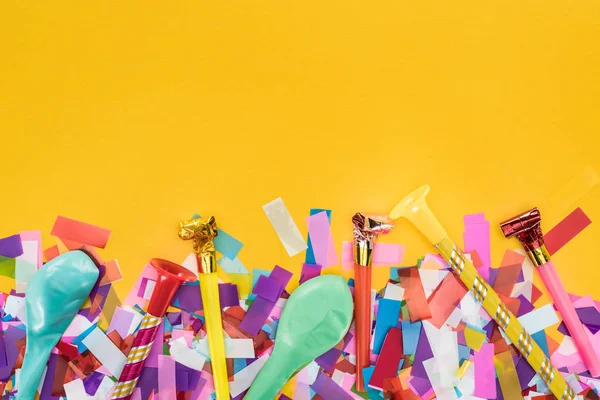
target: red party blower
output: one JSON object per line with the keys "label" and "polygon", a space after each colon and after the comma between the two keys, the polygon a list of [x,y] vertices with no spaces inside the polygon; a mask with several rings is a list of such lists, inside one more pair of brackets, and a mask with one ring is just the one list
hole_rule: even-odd
{"label": "red party blower", "polygon": [[125,365],[111,399],[130,399],[141,375],[146,360],[154,342],[157,333],[165,313],[178,289],[185,282],[193,282],[197,279],[196,274],[177,264],[163,259],[154,258],[150,260],[150,265],[157,270],[158,277],[148,305],[147,311],[141,323]]}
{"label": "red party blower", "polygon": [[363,368],[369,367],[370,363],[371,309],[371,278],[372,274],[371,267],[375,241],[378,235],[388,233],[393,227],[393,223],[386,217],[366,216],[357,212],[352,219],[354,226],[354,260],[355,282],[354,288],[355,300],[356,355],[356,391],[365,391],[363,377]]}

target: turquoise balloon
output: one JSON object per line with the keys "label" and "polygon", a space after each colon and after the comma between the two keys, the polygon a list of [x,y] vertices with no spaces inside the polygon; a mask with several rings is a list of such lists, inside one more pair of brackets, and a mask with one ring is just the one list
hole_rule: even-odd
{"label": "turquoise balloon", "polygon": [[335,346],[344,338],[351,324],[353,313],[353,299],[346,282],[342,277],[333,275],[325,275],[308,280],[291,294],[283,310],[278,326],[273,353],[253,383],[244,399],[249,400],[270,400],[274,398],[289,379],[300,369]]}
{"label": "turquoise balloon", "polygon": [[71,251],[55,258],[46,264],[36,272],[27,287],[25,296],[27,325],[26,330],[26,350],[18,384],[18,389],[17,400],[33,400],[42,374],[51,352],[89,295],[99,276],[99,271],[94,262],[88,255],[81,251]]}

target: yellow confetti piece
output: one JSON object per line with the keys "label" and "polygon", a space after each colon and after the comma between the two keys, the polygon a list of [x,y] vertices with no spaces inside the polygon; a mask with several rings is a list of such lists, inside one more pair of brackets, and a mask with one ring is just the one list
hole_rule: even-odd
{"label": "yellow confetti piece", "polygon": [[496,355],[494,357],[495,368],[504,398],[514,400],[519,399],[523,399],[521,392],[521,388],[520,384],[513,360],[510,350]]}
{"label": "yellow confetti piece", "polygon": [[468,370],[472,365],[473,364],[471,360],[464,360],[456,374],[456,377],[460,379],[462,379]]}
{"label": "yellow confetti piece", "polygon": [[479,351],[481,348],[486,338],[485,332],[477,330],[467,326],[464,331],[465,338],[467,346],[474,350]]}
{"label": "yellow confetti piece", "polygon": [[228,274],[229,280],[230,278],[231,283],[237,285],[239,297],[242,298],[247,298],[251,291],[251,276],[248,274]]}
{"label": "yellow confetti piece", "polygon": [[293,399],[296,385],[296,376],[294,376],[289,380],[288,380],[282,389],[282,394],[283,394],[291,399]]}

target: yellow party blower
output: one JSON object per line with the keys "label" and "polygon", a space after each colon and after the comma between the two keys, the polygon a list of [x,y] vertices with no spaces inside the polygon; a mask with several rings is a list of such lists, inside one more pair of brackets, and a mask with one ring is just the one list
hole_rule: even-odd
{"label": "yellow party blower", "polygon": [[217,400],[230,400],[226,362],[226,357],[224,344],[217,274],[217,264],[215,254],[214,239],[218,234],[215,218],[211,216],[180,222],[179,237],[184,240],[193,240],[193,248],[197,258],[199,280],[204,310],[204,314],[215,390]]}
{"label": "yellow party blower", "polygon": [[481,276],[471,262],[465,258],[464,254],[448,236],[446,232],[429,208],[424,198],[430,190],[429,186],[425,185],[415,190],[401,201],[391,212],[389,217],[393,219],[405,217],[431,242],[450,265],[453,271],[481,304],[531,366],[543,380],[558,400],[575,400],[575,394],[573,390],[566,382],[562,375],[553,366],[542,350],[526,331],[518,320],[508,309],[496,293]]}

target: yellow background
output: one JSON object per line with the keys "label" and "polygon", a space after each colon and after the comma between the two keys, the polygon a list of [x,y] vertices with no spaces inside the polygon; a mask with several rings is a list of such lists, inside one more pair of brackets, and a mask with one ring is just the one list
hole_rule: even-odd
{"label": "yellow background", "polygon": [[[49,233],[57,214],[113,229],[104,257],[119,259],[125,278],[115,286],[124,296],[149,257],[163,257],[182,262],[191,246],[176,239],[177,221],[194,213],[214,214],[223,228],[245,244],[239,256],[248,267],[270,268],[275,264],[298,271],[305,253],[289,259],[260,206],[281,195],[303,234],[307,230],[304,221],[311,207],[333,209],[333,233],[340,251],[342,240],[351,240],[351,216],[355,211],[386,212],[411,189],[427,181],[433,187],[429,202],[453,238],[462,244],[462,215],[483,210],[492,224],[493,265],[498,265],[506,247],[518,248],[518,242],[504,239],[496,225],[503,219],[543,202],[570,177],[590,163],[599,172],[600,86],[600,4],[597,0],[563,1],[318,1],[314,0],[216,1],[59,1],[0,1],[0,145],[1,155],[0,237],[31,229],[43,229],[44,248],[56,243]],[[600,234],[600,223],[594,223],[554,258],[569,291],[600,297],[597,251]],[[432,248],[404,221],[384,241],[407,244],[406,265]],[[577,203],[593,220],[600,221],[600,190],[596,187]],[[8,290],[15,282],[2,276],[0,290]],[[388,272],[380,268],[375,284],[379,288]],[[558,221],[543,220],[546,231]]]}

